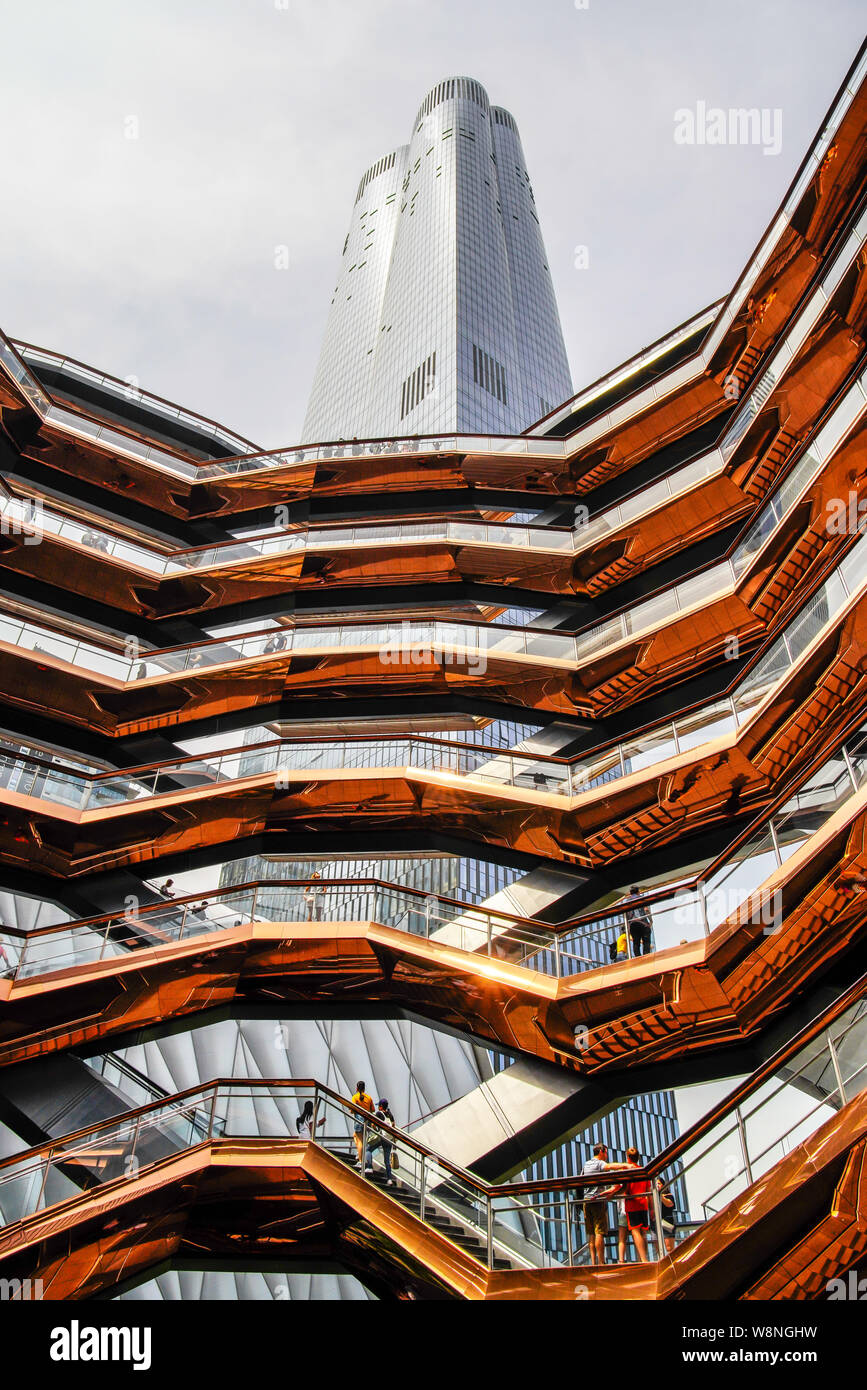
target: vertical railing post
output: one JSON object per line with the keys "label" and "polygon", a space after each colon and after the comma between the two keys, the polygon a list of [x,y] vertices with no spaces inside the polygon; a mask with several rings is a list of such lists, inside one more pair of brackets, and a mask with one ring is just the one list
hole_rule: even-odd
{"label": "vertical railing post", "polygon": [[493,1269],[494,1264],[493,1247],[493,1209],[491,1196],[488,1192],[485,1196],[486,1214],[487,1218],[486,1235],[486,1264],[489,1269]]}
{"label": "vertical railing post", "polygon": [[703,928],[705,936],[709,936],[709,924],[705,891],[705,886],[702,881],[698,886],[699,898],[701,909]]}
{"label": "vertical railing post", "polygon": [[742,1114],[740,1107],[737,1107],[735,1112],[747,1179],[750,1186],[754,1183],[748,1150],[746,1130]]}
{"label": "vertical railing post", "polygon": [[212,1099],[209,1113],[207,1135],[208,1139],[213,1139],[214,1135],[214,1129],[215,1113],[219,1086],[214,1085]]}
{"label": "vertical railing post", "polygon": [[136,1149],[140,1133],[141,1123],[141,1116],[138,1116],[135,1123],[130,1151],[128,1157],[128,1165],[130,1160],[132,1161],[131,1165],[132,1171],[125,1172],[123,1176],[128,1177],[135,1175]]}
{"label": "vertical railing post", "polygon": [[852,785],[854,791],[858,790],[858,783],[855,771],[847,745],[845,743],[840,750],[843,756]]}
{"label": "vertical railing post", "polygon": [[425,1195],[426,1177],[426,1155],[422,1153],[420,1163],[419,1202],[419,1219],[424,1222]]}
{"label": "vertical railing post", "polygon": [[566,1223],[567,1245],[567,1262],[570,1267],[574,1264],[574,1251],[573,1232],[572,1228],[574,1201],[567,1190],[565,1194]]}
{"label": "vertical railing post", "polygon": [[53,1160],[54,1147],[48,1149],[46,1156],[40,1186],[33,1212],[39,1211],[47,1182],[47,1179],[51,1164]]}
{"label": "vertical railing post", "polygon": [[662,1217],[660,1195],[655,1179],[651,1179],[651,1195],[653,1207],[655,1234],[657,1249],[657,1260],[661,1260],[665,1254],[664,1235],[662,1224]]}
{"label": "vertical railing post", "polygon": [[783,861],[779,845],[779,841],[773,819],[769,821],[769,831],[778,868],[782,866]]}
{"label": "vertical railing post", "polygon": [[842,1075],[839,1064],[839,1060],[838,1053],[829,1032],[827,1038],[828,1047],[831,1059],[840,1098],[841,1108],[846,1104],[846,1095]]}

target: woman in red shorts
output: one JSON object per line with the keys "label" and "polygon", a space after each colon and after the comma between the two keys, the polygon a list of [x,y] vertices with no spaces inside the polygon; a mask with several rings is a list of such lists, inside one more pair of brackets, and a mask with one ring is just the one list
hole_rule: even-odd
{"label": "woman in red shorts", "polygon": [[[645,1263],[648,1259],[647,1233],[650,1223],[651,1183],[647,1178],[625,1184],[625,1206],[628,1228],[634,1240],[639,1260]],[[634,1147],[626,1151],[627,1166],[637,1168],[641,1167],[638,1151]]]}

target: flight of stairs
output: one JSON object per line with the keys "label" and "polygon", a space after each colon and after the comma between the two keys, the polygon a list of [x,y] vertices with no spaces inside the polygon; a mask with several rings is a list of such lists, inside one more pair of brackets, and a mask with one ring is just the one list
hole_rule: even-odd
{"label": "flight of stairs", "polygon": [[798,437],[782,428],[770,447],[743,485],[744,492],[761,500],[767,495],[798,442]]}
{"label": "flight of stairs", "polygon": [[765,622],[769,622],[777,613],[785,601],[796,589],[827,543],[827,537],[808,529],[799,539],[784,561],[777,569],[761,596],[752,603],[753,611]]}
{"label": "flight of stairs", "polygon": [[[486,1247],[474,1232],[469,1224],[464,1225],[448,1216],[443,1209],[426,1201],[423,1218],[424,1223],[464,1250],[485,1265],[487,1260]],[[364,1174],[365,1180],[382,1190],[414,1216],[418,1218],[419,1193],[401,1181],[399,1170],[395,1173],[395,1186],[387,1187],[384,1169],[375,1168],[373,1173]],[[360,1175],[360,1171],[353,1155],[336,1151],[333,1156]],[[495,1256],[492,1264],[495,1270],[512,1269],[519,1267],[506,1258]],[[461,1206],[460,1201],[450,1196],[449,1208],[459,1214]]]}

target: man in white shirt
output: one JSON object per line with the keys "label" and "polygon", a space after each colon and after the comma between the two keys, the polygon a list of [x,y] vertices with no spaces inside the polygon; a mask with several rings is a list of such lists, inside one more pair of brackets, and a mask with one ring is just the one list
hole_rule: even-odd
{"label": "man in white shirt", "polygon": [[[584,1188],[583,1199],[585,1225],[591,1264],[602,1265],[606,1263],[605,1238],[609,1231],[607,1198],[618,1189],[606,1185]],[[608,1162],[608,1150],[606,1145],[599,1143],[593,1146],[593,1157],[584,1164],[581,1174],[587,1176],[599,1174],[623,1166]]]}

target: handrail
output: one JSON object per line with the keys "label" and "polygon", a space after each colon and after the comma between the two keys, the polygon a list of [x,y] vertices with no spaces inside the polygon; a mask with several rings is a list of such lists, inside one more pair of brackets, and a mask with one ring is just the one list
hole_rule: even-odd
{"label": "handrail", "polygon": [[[309,1088],[328,1097],[346,1112],[380,1128],[424,1158],[431,1160],[485,1197],[514,1197],[563,1192],[599,1186],[599,1174],[579,1174],[527,1182],[490,1184],[414,1139],[409,1132],[381,1121],[325,1084],[312,1079],[221,1078],[193,1087],[82,1128],[48,1142],[0,1159],[0,1179],[4,1171],[44,1157],[50,1162],[51,1154],[112,1128],[119,1128],[161,1111],[167,1104],[177,1107],[180,1103],[230,1088],[255,1091],[298,1090]],[[744,1082],[649,1163],[628,1168],[629,1181],[651,1179],[661,1175],[680,1156],[763,1085],[782,1066],[867,993],[867,971],[840,996],[816,1016]],[[622,1180],[612,1175],[612,1184]]]}
{"label": "handrail", "polygon": [[[581,532],[570,526],[534,526],[530,523],[507,521],[489,522],[479,517],[457,517],[447,512],[402,515],[399,522],[393,524],[386,519],[359,522],[357,518],[314,523],[304,522],[287,523],[265,534],[251,537],[227,537],[224,541],[206,543],[198,546],[164,550],[154,543],[154,538],[135,531],[116,532],[100,518],[98,522],[83,521],[77,516],[67,516],[62,506],[54,512],[61,520],[60,524],[96,525],[100,532],[119,544],[141,549],[168,563],[184,565],[184,558],[213,553],[215,566],[220,564],[219,552],[249,545],[255,549],[257,543],[285,536],[307,536],[314,545],[316,533],[343,530],[352,531],[383,528],[395,530],[416,525],[447,525],[452,522],[462,525],[475,525],[482,529],[492,525],[501,528],[538,532],[541,537],[580,537]],[[786,463],[783,473],[775,482],[774,492],[778,491],[809,447],[810,438],[816,434],[833,414],[843,397],[860,375],[862,364],[860,358],[835,394],[823,408],[813,425],[807,438],[800,442]],[[692,458],[682,461],[670,473],[625,493],[616,506],[627,505],[663,482],[671,483],[682,472],[692,467],[708,454],[706,450],[699,450]],[[725,553],[729,558],[733,556],[741,539],[760,508],[756,507]],[[606,506],[589,519],[589,526],[606,515],[612,509]],[[860,216],[867,199],[862,199],[851,221]],[[721,468],[724,472],[734,463],[736,451]],[[632,524],[638,519],[631,518],[626,522],[620,521],[613,529]],[[848,222],[840,232],[840,239],[844,238],[849,226]],[[687,491],[707,480],[698,479],[691,484]],[[15,502],[21,501],[17,494],[8,494]],[[670,493],[670,500],[676,500],[679,493]],[[51,532],[51,538],[63,539],[60,535]],[[760,409],[765,410],[769,402],[765,402]],[[660,591],[648,591],[647,597]],[[255,555],[241,558],[255,560]]]}
{"label": "handrail", "polygon": [[[862,1014],[850,1022],[843,1031],[831,1037],[831,1027],[834,1021],[827,1022],[822,1030],[827,1036],[829,1055],[834,1071],[835,1085],[825,1095],[820,1097],[806,1115],[799,1115],[788,1127],[777,1134],[757,1153],[749,1154],[750,1169],[802,1127],[805,1121],[832,1102],[829,1098],[837,1094],[841,1105],[846,1103],[846,1088],[859,1073],[867,1070],[867,1061],[859,1061],[856,1070],[843,1079],[836,1050],[837,1046],[851,1035],[854,1030],[867,1024],[867,1015]],[[798,1063],[794,1069],[784,1068],[780,1088],[796,1086],[821,1057],[823,1067],[826,1063],[823,1049],[819,1054],[807,1052],[806,1057],[792,1059]],[[705,1211],[719,1195],[731,1186],[732,1176],[728,1178],[701,1201]],[[748,1118],[751,1120],[779,1097],[779,1088],[761,1100],[750,1112]],[[739,1128],[744,1119],[739,1106],[734,1109]]]}
{"label": "handrail", "polygon": [[[291,736],[217,750],[204,756],[188,754],[180,758],[159,760],[146,764],[98,772],[68,766],[61,762],[35,754],[19,752],[16,748],[0,749],[0,756],[6,750],[20,762],[56,771],[60,769],[69,777],[98,785],[119,778],[134,780],[148,774],[157,774],[164,769],[182,769],[190,764],[207,765],[209,757],[216,763],[233,756],[248,756],[266,749],[300,746],[332,747],[339,744],[362,745],[372,743],[405,743],[439,749],[455,749],[467,754],[482,752],[493,762],[500,758],[567,768],[585,761],[590,754],[604,753],[608,748],[621,746],[623,739],[591,749],[580,750],[569,757],[545,753],[532,749],[498,748],[482,743],[449,739],[415,732],[385,736],[380,733],[342,734],[337,738],[332,735]],[[842,557],[833,557],[817,576],[802,606],[806,608],[815,592],[840,566],[863,537],[856,535]],[[759,660],[758,655],[738,675],[734,688],[745,681]],[[802,661],[801,653],[783,675],[787,677]],[[663,727],[672,721],[668,719],[649,725],[648,729]],[[839,615],[832,615],[828,622],[836,622]],[[719,696],[711,705],[727,697]],[[774,640],[779,640],[779,633],[774,633]]]}
{"label": "handrail", "polygon": [[[323,890],[330,888],[379,888],[422,900],[433,899],[464,914],[475,913],[499,918],[529,929],[543,929],[565,936],[584,924],[595,925],[602,918],[621,916],[627,909],[623,898],[608,905],[600,904],[561,922],[551,923],[538,918],[528,918],[507,910],[471,903],[371,876],[309,879],[281,878],[250,879],[233,886],[172,897],[142,906],[135,912],[108,912],[89,918],[78,918],[25,932],[12,926],[1,926],[2,933],[27,941],[79,928],[95,928],[118,920],[142,921],[148,916],[176,907],[182,908],[263,889],[305,888],[312,884]],[[780,808],[814,776],[864,724],[864,711],[851,716],[835,741],[835,752],[826,749],[815,752],[795,779],[785,783],[763,810],[759,812],[707,866],[689,879],[677,879],[675,890],[664,885],[630,900],[628,907],[649,906],[669,898],[674,891],[680,895],[704,884],[768,823]]]}
{"label": "handrail", "polygon": [[[779,616],[768,627],[765,639],[756,647],[743,667],[738,669],[728,686],[722,688],[711,703],[722,704],[746,681],[796,615],[785,613],[785,604]],[[494,750],[501,755],[564,766],[604,756],[622,746],[623,736],[583,748],[567,758],[528,749],[502,748]],[[328,619],[320,625],[306,623],[254,630],[233,638],[236,644],[287,633],[293,636],[307,631],[348,630],[358,626],[362,631],[372,625],[363,621],[344,623],[340,620]],[[861,537],[857,534],[852,536],[836,555],[830,557],[814,573],[799,598],[803,609],[829,577],[846,559]],[[547,630],[517,627],[502,627],[458,617],[442,623],[437,619],[419,620],[418,626],[467,626],[481,632],[494,631],[506,641],[512,633],[544,639],[552,635]],[[129,665],[143,664],[174,653],[225,646],[233,640],[218,636],[189,647],[149,649],[128,660]],[[346,732],[337,740],[331,735],[311,735],[278,740],[284,744],[300,743],[308,746],[315,744],[332,745],[336,742],[348,744],[374,739],[381,742],[381,736]],[[91,769],[70,773],[92,780],[148,771],[157,771],[162,767],[178,767],[185,759],[174,759],[127,769],[108,769],[101,773]],[[417,742],[425,740],[440,747],[451,747],[469,750],[490,747],[465,740],[454,740],[415,733],[390,737],[405,737]],[[664,729],[672,724],[672,718],[666,717],[636,727],[630,735],[630,743],[654,731]],[[11,749],[20,760],[34,765],[55,768],[65,766],[56,760],[43,758],[34,753],[23,754]],[[674,717],[684,719],[709,707],[705,700],[679,707]],[[87,641],[59,629],[56,636],[65,641]],[[250,750],[273,745],[277,740],[244,746]],[[248,659],[264,655],[279,657],[280,652],[251,654]],[[26,627],[29,619],[16,617],[14,621]],[[373,624],[387,630],[392,626],[385,621]],[[569,635],[553,633],[567,642],[572,640]],[[236,748],[223,750],[223,756],[238,752]],[[203,761],[200,757],[189,755],[186,761]],[[120,655],[106,648],[106,656]],[[237,659],[243,661],[245,654],[235,652]],[[168,676],[183,674],[167,671]]]}
{"label": "handrail", "polygon": [[122,1076],[155,1095],[165,1099],[169,1099],[172,1094],[126,1060],[114,1053],[104,1053],[95,1058],[90,1058],[85,1061],[85,1065],[96,1074],[104,1078],[106,1070],[111,1067],[115,1067]]}
{"label": "handrail", "polygon": [[[156,402],[158,406],[166,406],[177,413],[177,423],[190,422],[190,427],[210,426],[225,438],[249,445],[251,453],[261,452],[257,444],[218,422],[140,387],[132,388],[127,380],[118,378],[110,373],[104,372],[68,355],[19,339],[8,339],[27,367],[24,355],[28,352],[37,353],[51,360],[60,370],[66,365],[83,369],[92,378],[99,378],[93,383],[99,385],[103,382],[110,382],[122,388],[129,397],[143,401],[146,407],[149,402]],[[210,431],[206,429],[200,431],[205,439]],[[50,390],[43,386],[47,394],[51,394]],[[162,413],[155,409],[154,414]]]}
{"label": "handrail", "polygon": [[407,1132],[377,1119],[367,1110],[354,1104],[322,1082],[307,1078],[303,1079],[281,1078],[274,1080],[263,1078],[239,1078],[223,1077],[185,1090],[90,1125],[48,1142],[0,1159],[0,1177],[4,1169],[35,1159],[41,1154],[49,1155],[51,1151],[73,1144],[111,1128],[127,1124],[158,1112],[168,1103],[172,1105],[199,1097],[203,1098],[228,1087],[241,1089],[252,1088],[256,1090],[290,1089],[294,1092],[307,1087],[319,1092],[338,1104],[348,1113],[378,1125],[423,1156],[435,1158],[438,1163],[453,1174],[483,1190],[484,1184],[467,1171],[414,1140]]}
{"label": "handrail", "polygon": [[[579,391],[560,404],[553,407],[522,433],[528,436],[541,431],[541,427],[564,413],[570,407],[568,414],[573,415],[596,399],[609,397],[619,386],[618,377],[624,383],[644,367],[664,356],[670,351],[703,329],[705,336],[726,304],[726,296],[721,296],[626,359],[615,368],[581,387]],[[636,392],[631,392],[615,398],[618,406]],[[591,423],[596,416],[590,416],[583,423]],[[699,344],[693,357],[698,356],[701,348]]]}
{"label": "handrail", "polygon": [[[537,524],[531,521],[489,520],[477,514],[468,515],[451,511],[415,513],[408,511],[395,520],[384,517],[374,519],[338,518],[320,521],[289,521],[251,536],[240,535],[192,546],[162,549],[152,535],[136,530],[117,531],[101,517],[94,520],[69,513],[52,498],[53,513],[71,522],[97,530],[123,544],[151,552],[159,558],[172,562],[184,563],[180,557],[214,553],[214,566],[219,565],[219,551],[248,546],[286,536],[308,536],[314,544],[317,532],[387,529],[397,531],[404,527],[455,525],[528,531],[544,536],[580,538],[582,531],[571,525]],[[624,494],[616,503],[603,507],[588,518],[587,527],[605,516],[612,508],[629,504],[662,482],[670,482],[715,450],[699,449],[693,456],[680,462],[673,470]],[[709,478],[698,478],[684,491],[691,491]],[[681,494],[672,493],[668,500],[679,501]],[[18,493],[9,493],[10,498],[21,500]],[[611,530],[632,523],[621,522]],[[412,537],[420,543],[429,538]],[[103,553],[103,558],[111,560],[112,555]],[[50,533],[50,539],[59,538],[56,533]],[[253,560],[257,557],[251,555],[241,558]],[[725,470],[721,460],[718,471]]]}
{"label": "handrail", "polygon": [[[192,556],[213,551],[215,555],[215,564],[220,563],[216,553],[221,549],[245,544],[244,538],[230,538],[225,541],[169,552],[162,552],[142,541],[138,543],[141,547],[176,563],[182,564],[181,556]],[[801,309],[806,301],[808,293],[811,297],[816,292],[812,279],[789,316],[786,327],[781,333],[780,344],[785,343],[790,333],[794,330]],[[863,198],[849,218],[835,233],[832,244],[837,248],[847,240],[850,229],[857,222],[866,203]],[[308,534],[318,528],[298,523],[294,523],[281,528],[281,532],[287,534],[304,532]],[[338,529],[342,527],[349,529],[357,529],[358,521],[336,521],[331,523],[322,523],[320,529]],[[543,527],[530,529],[538,529],[551,535],[559,535],[567,532],[572,528]],[[663,481],[674,476],[682,467],[690,465],[681,463],[671,474],[666,474],[663,479],[656,481]],[[640,487],[632,494],[627,493],[626,497],[621,502],[628,501],[631,496],[638,496],[646,487]],[[527,523],[502,522],[497,525],[521,527]],[[742,408],[750,397],[751,391],[741,403]],[[246,454],[237,457],[250,459],[256,456]],[[256,537],[248,543],[253,544],[263,537]],[[105,533],[110,536],[113,534],[109,528]],[[371,525],[382,525],[387,523],[377,522]],[[777,381],[774,384],[775,389],[781,384]],[[727,459],[726,467],[732,461]],[[136,541],[127,543],[135,545]],[[275,453],[283,452],[278,449]],[[231,463],[231,459],[225,461]]]}
{"label": "handrail", "polygon": [[[585,925],[610,927],[627,909],[624,898],[608,904],[601,903],[563,922],[553,923],[462,901],[374,878],[342,879],[318,880],[270,879],[249,881],[233,887],[186,895],[146,905],[135,914],[110,912],[90,919],[76,919],[25,933],[14,927],[3,928],[7,935],[26,941],[49,935],[126,920],[145,921],[147,917],[174,907],[183,908],[203,902],[210,903],[267,887],[302,887],[314,881],[321,890],[331,887],[373,887],[419,899],[432,898],[468,918],[478,916],[518,925],[521,930],[550,933],[554,938],[573,933]],[[647,907],[703,888],[722,867],[764,826],[770,824],[781,807],[814,777],[835,753],[826,747],[809,757],[796,778],[786,781],[764,809],[740,831],[709,865],[689,879],[677,879],[674,885],[663,885],[629,900],[631,910],[640,904]],[[863,713],[850,717],[835,742],[837,752],[863,725]],[[40,763],[52,770],[55,764]]]}
{"label": "handrail", "polygon": [[[146,668],[149,663],[159,663],[173,658],[228,647],[234,662],[227,655],[226,664],[268,656],[279,656],[279,649],[272,653],[266,651],[249,653],[232,649],[232,641],[220,637],[168,647],[146,649],[133,657],[122,657],[119,650],[103,643],[97,645],[93,633],[71,638],[65,627],[53,628],[40,622],[35,627],[46,630],[49,638],[62,641],[74,641],[94,648],[98,657],[100,650],[104,653],[104,659],[125,661],[129,669],[125,678],[127,683],[150,678],[148,673],[139,674],[139,668]],[[345,616],[323,619],[317,623],[290,623],[276,628],[254,629],[235,639],[237,645],[275,636],[281,632],[291,635],[293,642],[303,642],[304,632],[325,633],[334,630],[351,638],[352,628],[360,626],[362,631],[371,627],[370,621]],[[529,626],[510,625],[508,633],[523,637],[525,641],[559,640],[564,646],[564,660],[570,660],[570,643],[572,648],[571,659],[581,664],[581,646],[589,637],[591,644],[599,624],[591,623],[571,633],[554,632]],[[740,533],[727,552],[732,584],[735,590],[748,583],[756,562],[790,514],[794,505],[794,500],[778,518],[755,552],[750,555],[746,567],[738,570],[734,564],[741,541]],[[628,604],[606,616],[601,626],[612,628],[610,644],[616,645],[632,636],[627,630],[626,620],[634,613],[640,619],[642,608],[669,592],[670,586],[664,585],[643,595],[640,605]],[[785,599],[778,612],[773,615],[767,627],[764,639],[750,655],[744,668],[733,675],[731,682],[720,692],[720,698],[734,690],[760,660],[782,625],[789,620],[790,602]],[[814,436],[831,419],[845,397],[861,380],[862,364],[859,360],[820,419],[795,453],[797,458],[791,465],[796,469],[809,450]],[[797,599],[805,604],[836,565],[840,564],[859,537],[853,534],[833,555],[826,557],[821,566],[812,573],[803,589],[798,589]],[[447,619],[416,619],[417,626],[431,628],[434,640],[438,640],[436,628],[445,624],[446,628],[464,628],[477,634],[493,632],[499,635],[504,630],[496,624],[474,621],[470,618],[457,616]],[[702,567],[686,573],[681,584],[688,587],[691,580],[699,578],[708,571]],[[855,426],[857,417],[845,424],[832,449],[832,457],[843,437]],[[751,514],[746,526],[744,537],[757,523],[765,511]],[[681,606],[677,603],[669,618],[676,623]],[[385,620],[374,624],[385,631],[393,625]],[[174,679],[179,673],[168,670],[156,673]],[[25,618],[11,619],[26,628],[29,620]],[[779,488],[784,487],[792,472],[787,470]],[[824,471],[827,459],[817,467],[817,476]],[[622,630],[619,640],[616,635],[618,620]],[[699,706],[693,705],[685,708],[684,713]],[[599,752],[608,745],[602,744],[597,746]],[[680,584],[674,593],[680,594]],[[809,487],[813,479],[804,484]],[[133,666],[137,674],[132,675]]]}
{"label": "handrail", "polygon": [[711,1114],[700,1118],[683,1134],[678,1137],[655,1159],[648,1171],[652,1177],[668,1167],[721,1120],[733,1112],[805,1046],[815,1039],[864,996],[867,989],[867,972],[865,972],[832,1003],[783,1045],[753,1073],[722,1101]]}
{"label": "handrail", "polygon": [[[142,908],[53,924],[28,933],[14,927],[0,928],[0,941],[19,942],[19,960],[5,974],[14,982],[103,963],[111,932],[127,928],[132,934],[122,939],[111,936],[112,945],[122,947],[130,960],[138,960],[138,952],[189,943],[206,932],[212,936],[241,927],[303,920],[282,903],[260,902],[270,895],[302,891],[306,922],[379,921],[383,926],[461,950],[472,958],[503,958],[503,948],[516,948],[519,958],[508,960],[512,966],[561,979],[579,972],[565,967],[570,963],[593,969],[606,964],[604,959],[579,953],[582,943],[567,940],[580,932],[582,923],[575,919],[557,925],[407,887],[377,878],[318,878],[302,879],[262,879],[194,895],[169,898]],[[612,929],[629,925],[630,915],[659,899],[660,889],[648,894],[624,898],[606,908],[596,908],[587,923],[596,935],[594,946],[600,951],[605,939],[610,947]],[[754,903],[760,889],[740,890],[739,904],[711,927],[705,900],[696,903],[708,941],[735,920],[741,922],[743,905]],[[51,938],[68,939],[70,949],[34,960],[27,959],[31,944],[39,946]],[[676,905],[691,894],[689,882],[681,880],[664,890],[664,900]],[[827,814],[837,815],[859,790],[849,759],[845,758],[851,789]],[[202,913],[228,906],[236,921],[216,921]],[[421,932],[403,923],[413,911],[425,925]],[[82,933],[93,940],[82,944],[85,955],[77,959],[76,942]],[[102,941],[96,963],[86,953]],[[374,899],[359,911],[355,903],[371,894]],[[810,832],[814,836],[823,834],[827,817]],[[627,936],[626,958],[634,958],[635,951]],[[136,935],[136,931],[156,933],[156,940]],[[767,822],[780,832],[773,815]],[[265,916],[258,915],[269,906],[273,910]],[[400,908],[398,922],[390,920]]]}
{"label": "handrail", "polygon": [[[249,880],[235,886],[170,898],[138,908],[135,914],[128,912],[107,913],[91,918],[80,918],[35,929],[29,932],[10,926],[0,926],[0,932],[26,940],[33,940],[79,927],[92,928],[118,920],[142,923],[148,914],[155,914],[175,907],[194,906],[223,897],[233,898],[258,889],[280,889],[303,888],[313,885],[322,889],[349,887],[353,888],[374,887],[424,900],[431,898],[466,913],[477,912],[493,916],[531,928],[548,928],[549,924],[515,914],[470,903],[374,877],[342,878],[298,879],[272,878]],[[549,927],[556,932],[565,928]]]}

